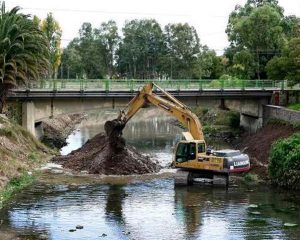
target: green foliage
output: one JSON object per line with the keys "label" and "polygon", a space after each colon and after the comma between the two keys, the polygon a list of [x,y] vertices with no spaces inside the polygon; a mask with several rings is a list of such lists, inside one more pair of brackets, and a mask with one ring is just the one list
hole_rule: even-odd
{"label": "green foliage", "polygon": [[257,174],[247,173],[244,175],[244,181],[245,183],[250,185],[253,184],[257,184],[259,181],[258,175]]}
{"label": "green foliage", "polygon": [[283,56],[281,57],[275,57],[268,63],[267,68],[267,72],[270,79],[285,79],[289,80],[289,84],[292,85],[299,83],[300,83],[300,71],[299,73],[300,63],[299,59],[300,57],[300,37],[298,37],[290,40],[285,48],[283,52]]}
{"label": "green foliage", "polygon": [[291,104],[287,107],[290,109],[296,110],[300,111],[300,103],[293,103],[295,104]]}
{"label": "green foliage", "polygon": [[217,80],[212,80],[210,83],[210,87],[213,88],[221,88],[222,84],[221,85],[221,81]]}
{"label": "green foliage", "polygon": [[20,177],[17,177],[12,179],[0,193],[0,209],[2,208],[6,201],[10,199],[13,195],[34,182],[34,178],[31,174],[25,173]]}
{"label": "green foliage", "polygon": [[36,152],[33,152],[29,154],[28,159],[33,162],[37,162],[38,160],[38,156]]}
{"label": "green foliage", "polygon": [[14,131],[16,130],[11,127],[7,127],[5,128],[0,128],[0,136],[4,136],[7,137],[11,139],[17,140],[18,138],[17,133]]}
{"label": "green foliage", "polygon": [[300,134],[299,132],[286,139],[279,140],[272,145],[270,153],[269,173],[273,182],[281,186],[287,187],[295,189],[300,189]]}
{"label": "green foliage", "polygon": [[268,61],[273,58],[278,51],[283,47],[285,40],[284,30],[282,24],[284,18],[283,13],[283,9],[279,6],[277,1],[249,1],[242,7],[238,6],[230,15],[226,31],[227,34],[231,43],[230,48],[226,50],[226,55],[230,60],[230,70],[232,74],[240,78],[258,77],[256,78],[266,77],[265,67]]}
{"label": "green foliage", "polygon": [[0,70],[0,112],[2,112],[8,91],[21,83],[26,83],[32,80],[36,80],[48,71],[48,57],[49,55],[48,42],[46,37],[29,16],[19,13],[19,8],[16,7],[9,11],[6,11],[4,2],[3,1],[0,16]]}
{"label": "green foliage", "polygon": [[208,133],[213,134],[218,132],[218,128],[212,125],[206,125],[203,127],[203,131],[206,135]]}
{"label": "green foliage", "polygon": [[234,129],[238,129],[240,126],[240,113],[236,112],[230,112],[229,115],[229,126]]}
{"label": "green foliage", "polygon": [[135,19],[126,23],[123,29],[123,33],[124,37],[120,45],[118,53],[118,67],[121,75],[128,78],[140,78],[144,79],[158,77],[159,72],[171,62],[171,58],[165,58],[167,50],[162,29],[156,20],[152,19],[147,19],[139,20]]}
{"label": "green foliage", "polygon": [[[42,21],[41,26],[42,31],[44,32],[46,36],[49,43],[50,60],[49,61],[51,65],[50,77],[56,79],[57,77],[58,72],[58,68],[61,62],[62,49],[61,48],[61,39],[62,31],[60,27],[58,22],[53,17],[52,13],[48,13],[46,19]],[[38,21],[35,17],[34,21],[36,22]]]}

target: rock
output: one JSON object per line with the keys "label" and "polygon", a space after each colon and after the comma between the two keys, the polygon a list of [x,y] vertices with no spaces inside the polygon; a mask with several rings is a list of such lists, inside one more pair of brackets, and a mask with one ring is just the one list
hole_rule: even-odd
{"label": "rock", "polygon": [[47,240],[48,238],[48,236],[44,234],[40,234],[42,235],[39,235],[39,239],[42,240]]}
{"label": "rock", "polygon": [[106,237],[108,235],[104,233],[100,236],[102,237]]}
{"label": "rock", "polygon": [[76,229],[82,229],[85,228],[81,225],[78,225],[77,224]]}
{"label": "rock", "polygon": [[257,211],[252,211],[254,212],[250,212],[251,214],[256,215],[261,215],[261,212]]}
{"label": "rock", "polygon": [[52,169],[50,172],[54,174],[63,174],[64,172],[64,170],[58,169]]}
{"label": "rock", "polygon": [[254,204],[251,204],[247,207],[250,208],[258,208],[258,205]]}
{"label": "rock", "polygon": [[298,224],[292,223],[284,223],[284,227],[294,227],[298,226]]}

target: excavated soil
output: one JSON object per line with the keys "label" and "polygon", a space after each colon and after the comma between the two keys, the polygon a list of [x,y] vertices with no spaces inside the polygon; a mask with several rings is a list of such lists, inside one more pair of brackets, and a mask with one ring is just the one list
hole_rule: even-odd
{"label": "excavated soil", "polygon": [[257,174],[264,179],[268,179],[268,173],[269,155],[272,143],[276,142],[277,140],[286,138],[290,136],[296,132],[300,130],[295,128],[292,125],[276,123],[272,123],[274,124],[269,124],[265,126],[256,133],[249,135],[248,133],[244,133],[239,139],[239,143],[236,144],[236,148],[241,149],[245,149],[245,153],[249,155],[252,167],[252,172]]}
{"label": "excavated soil", "polygon": [[100,133],[91,139],[86,143],[79,149],[71,152],[69,155],[56,157],[52,160],[55,162],[63,165],[63,167],[71,169],[78,171],[87,171],[91,174],[120,175],[142,174],[158,172],[160,168],[158,164],[152,161],[147,157],[139,153],[133,148],[128,146],[126,147],[116,149],[112,148],[109,139],[105,133]]}

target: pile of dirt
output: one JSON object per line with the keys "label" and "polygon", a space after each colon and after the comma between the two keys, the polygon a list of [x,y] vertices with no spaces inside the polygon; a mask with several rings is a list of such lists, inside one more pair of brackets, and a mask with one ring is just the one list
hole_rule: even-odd
{"label": "pile of dirt", "polygon": [[300,130],[295,128],[292,125],[276,123],[270,123],[262,128],[256,133],[249,135],[249,133],[244,133],[239,140],[239,144],[236,144],[236,148],[241,149],[246,149],[245,152],[250,156],[251,160],[254,164],[259,165],[267,166],[269,161],[268,161],[270,149],[273,142],[280,139],[289,137],[296,132]]}
{"label": "pile of dirt", "polygon": [[100,133],[91,139],[86,143],[79,149],[72,152],[66,156],[62,156],[56,157],[52,160],[55,162],[63,165],[63,167],[71,169],[78,171],[87,171],[92,174],[119,175],[142,174],[158,172],[160,168],[158,164],[152,161],[147,157],[139,153],[133,148],[129,147],[115,148],[111,147],[111,142],[105,133]]}

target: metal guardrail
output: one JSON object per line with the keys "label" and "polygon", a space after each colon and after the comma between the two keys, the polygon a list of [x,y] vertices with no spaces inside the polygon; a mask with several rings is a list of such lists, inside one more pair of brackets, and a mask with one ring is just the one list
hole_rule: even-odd
{"label": "metal guardrail", "polygon": [[98,79],[52,79],[50,80],[42,80],[38,82],[29,84],[25,88],[29,89],[50,90],[56,91],[75,90],[85,91],[86,90],[96,90],[109,92],[118,91],[137,91],[147,83],[154,82],[162,88],[166,90],[172,90],[177,91],[184,90],[188,91],[189,90],[238,90],[275,90],[273,89],[282,90],[287,88],[287,80],[191,80],[187,79],[177,80],[155,80],[151,79],[147,80],[139,80],[135,79],[129,80],[120,80]]}

